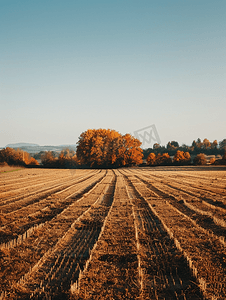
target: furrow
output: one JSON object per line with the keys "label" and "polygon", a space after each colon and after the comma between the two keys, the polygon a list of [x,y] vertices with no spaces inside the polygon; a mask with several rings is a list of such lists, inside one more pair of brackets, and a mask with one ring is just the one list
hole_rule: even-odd
{"label": "furrow", "polygon": [[0,282],[0,288],[5,289],[13,295],[20,290],[19,286],[14,284],[26,275],[43,256],[47,257],[51,250],[56,244],[70,228],[75,220],[91,207],[106,186],[106,182],[109,176],[105,176],[94,188],[85,194],[80,199],[73,203],[60,214],[58,215],[39,230],[35,230],[33,234],[20,245],[15,248],[9,249],[1,249],[2,256],[0,256],[0,263],[2,266]]}
{"label": "furrow", "polygon": [[141,287],[140,286],[137,251],[136,236],[134,225],[134,221],[132,213],[132,206],[127,194],[122,176],[116,169],[115,171],[117,178],[114,199],[112,206],[105,223],[104,229],[100,238],[99,238],[94,251],[92,251],[92,257],[84,273],[80,276],[79,281],[71,286],[72,299],[138,299]]}
{"label": "furrow", "polygon": [[62,194],[60,198],[50,197],[46,198],[42,200],[37,203],[33,203],[30,205],[13,212],[5,216],[4,225],[0,229],[2,233],[0,241],[4,240],[4,243],[12,246],[17,244],[20,239],[20,237],[18,241],[18,236],[24,236],[29,229],[34,226],[45,222],[50,220],[60,213],[69,205],[75,201],[99,182],[101,181],[104,176],[100,174],[90,178],[86,181],[79,183],[74,190],[69,193],[68,188],[66,194],[63,198]]}
{"label": "furrow", "polygon": [[224,246],[219,241],[204,234],[204,232],[198,227],[187,217],[182,216],[174,207],[167,205],[164,197],[159,197],[158,199],[154,199],[150,196],[148,199],[148,190],[144,184],[135,184],[138,191],[147,201],[152,210],[161,221],[165,228],[173,239],[178,249],[183,252],[184,257],[186,258],[193,273],[193,274],[197,279],[204,295],[208,299],[221,299],[223,300],[226,293],[226,281],[225,270],[226,266],[225,259],[226,254]]}
{"label": "furrow", "polygon": [[140,247],[141,272],[142,274],[143,287],[141,295],[141,299],[190,299],[203,299],[202,293],[197,287],[198,283],[190,271],[187,261],[176,247],[173,240],[170,237],[162,224],[160,219],[153,212],[146,201],[136,188],[139,183],[133,176],[125,177],[128,194],[134,207],[135,218],[138,229],[138,236]]}
{"label": "furrow", "polygon": [[97,240],[104,222],[112,203],[114,190],[114,181],[111,174],[105,181],[106,186],[102,185],[102,194],[96,194],[96,200],[94,204],[71,225],[71,227],[42,261],[26,277],[25,285],[33,296],[39,295],[39,297],[58,297],[65,298],[69,290],[71,281],[78,279],[79,273],[78,271],[83,269],[91,251]]}
{"label": "furrow", "polygon": [[224,219],[221,218],[226,216],[221,212],[220,218],[215,216],[217,211],[202,210],[202,202],[194,197],[192,199],[188,199],[186,193],[178,193],[173,189],[172,189],[167,185],[162,184],[162,185],[151,183],[140,176],[140,180],[141,180],[153,191],[165,199],[182,213],[192,219],[198,225],[209,232],[210,235],[215,235],[221,243],[225,244],[226,231],[225,226],[226,228],[226,223]]}

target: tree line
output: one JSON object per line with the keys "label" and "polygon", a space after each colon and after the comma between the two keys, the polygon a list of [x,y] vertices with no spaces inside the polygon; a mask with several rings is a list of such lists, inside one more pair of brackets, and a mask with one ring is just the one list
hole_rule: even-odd
{"label": "tree line", "polygon": [[[218,144],[216,140],[211,143],[208,139],[193,141],[192,146],[183,145],[179,146],[178,142],[174,141],[168,142],[166,147],[155,143],[152,148],[141,150],[141,142],[130,134],[123,135],[114,130],[106,129],[89,129],[81,134],[77,143],[77,147],[76,151],[69,149],[63,150],[59,153],[51,151],[43,151],[31,157],[28,153],[19,149],[13,149],[8,147],[4,149],[0,150],[0,163],[4,162],[11,165],[38,166],[37,159],[41,159],[42,166],[48,168],[82,168],[86,167],[91,168],[114,168],[138,165],[143,164],[143,158],[146,159],[146,164],[150,166],[167,165],[187,165],[194,164],[199,165],[206,164],[206,155],[223,155],[222,159],[216,160],[213,157],[210,161],[211,164],[226,164],[226,138]],[[191,155],[195,156],[192,163]]]}
{"label": "tree line", "polygon": [[[177,151],[172,159],[168,153],[159,153],[156,155],[155,153],[151,152],[148,156],[146,160],[146,164],[150,166],[156,166],[163,165],[161,166],[174,165],[192,165],[190,164],[199,165],[203,165],[207,164],[207,162],[206,155],[202,153],[197,154],[194,158],[192,162],[190,153],[178,150]],[[226,152],[225,152],[222,158],[218,160],[214,159],[216,158],[211,158],[210,160],[210,164],[215,165],[226,165]]]}
{"label": "tree line", "polygon": [[192,145],[190,146],[183,144],[182,143],[181,147],[177,141],[169,141],[166,146],[162,146],[156,142],[153,146],[153,148],[150,148],[144,149],[143,153],[144,155],[144,159],[146,159],[150,153],[155,153],[155,155],[166,153],[167,153],[171,156],[174,156],[178,150],[180,151],[187,152],[191,155],[197,155],[202,153],[206,155],[224,155],[224,154],[226,150],[226,139],[224,139],[218,143],[216,139],[212,142],[210,142],[206,137],[202,142],[200,138],[196,139],[198,140],[193,140]]}
{"label": "tree line", "polygon": [[7,148],[0,150],[0,163],[6,163],[9,165],[29,166],[35,166],[39,164],[37,160],[34,158],[28,153],[20,149],[14,149],[9,147],[5,147]]}
{"label": "tree line", "polygon": [[[226,164],[226,139],[218,144],[216,140],[212,143],[205,139],[201,143],[201,140],[193,141],[192,146],[183,145],[180,147],[178,143],[174,141],[168,143],[166,147],[155,144],[153,148],[142,150],[140,141],[129,134],[123,135],[114,130],[106,129],[89,129],[81,134],[77,146],[77,151],[69,150],[61,151],[60,155],[56,156],[53,152],[46,152],[42,157],[42,164],[47,167],[68,168],[73,167],[110,168],[138,165],[142,164],[143,158],[146,159],[146,164],[150,166],[167,165],[189,165],[193,164],[198,165],[203,165],[207,163],[205,154],[211,155],[224,154],[223,158],[218,160],[211,158],[210,163],[213,164]],[[195,156],[192,162],[191,155]]]}

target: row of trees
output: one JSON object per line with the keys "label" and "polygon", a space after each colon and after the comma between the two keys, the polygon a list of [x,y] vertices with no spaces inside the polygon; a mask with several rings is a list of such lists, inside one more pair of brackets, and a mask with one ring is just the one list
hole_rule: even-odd
{"label": "row of trees", "polygon": [[202,153],[208,155],[224,155],[224,154],[226,150],[226,139],[224,139],[218,143],[216,139],[212,142],[205,138],[202,142],[200,138],[199,138],[195,141],[193,141],[191,146],[186,145],[184,144],[180,146],[178,142],[176,141],[172,141],[168,142],[166,146],[162,146],[156,142],[153,146],[153,148],[148,148],[143,151],[144,157],[146,159],[150,153],[161,154],[166,153],[166,152],[171,156],[175,155],[177,151],[189,152],[191,156],[192,155],[196,155]]}
{"label": "row of trees", "polygon": [[38,164],[37,160],[30,156],[30,154],[20,149],[14,149],[9,147],[5,147],[7,148],[0,150],[0,163],[6,163],[9,165],[17,165],[24,166],[29,165],[31,166],[38,165]]}
{"label": "row of trees", "polygon": [[75,151],[68,149],[64,149],[66,150],[62,150],[59,156],[56,156],[55,152],[51,151],[43,152],[41,155],[41,161],[43,166],[49,168],[66,168],[70,169],[71,168],[75,168],[78,166],[78,162],[77,157]]}
{"label": "row of trees", "polygon": [[[147,160],[147,165],[153,166],[158,165],[187,165],[191,164],[191,154],[196,153],[196,157],[193,161],[194,164],[206,164],[205,151],[223,151],[222,154],[226,152],[226,139],[218,144],[216,141],[211,142],[205,138],[202,143],[200,139],[193,142],[191,147],[185,145],[179,146],[178,142],[174,141],[169,142],[166,147],[154,144],[153,149],[142,150],[140,141],[129,134],[121,135],[118,131],[107,129],[89,129],[81,134],[77,143],[77,151],[66,149],[62,151],[57,156],[55,152],[50,151],[39,153],[41,156],[42,166],[50,168],[73,168],[77,167],[108,168],[114,168],[128,166],[138,165],[143,163],[143,155]],[[38,165],[37,160],[29,155],[28,153],[19,149],[13,149],[8,147],[0,151],[0,162],[5,162],[11,165]],[[211,163],[220,163],[224,164],[226,160],[226,153],[221,161],[211,161]]]}
{"label": "row of trees", "polygon": [[191,164],[191,157],[189,153],[190,152],[186,152],[180,151],[178,150],[174,156],[173,161],[167,152],[162,154],[158,153],[157,155],[154,153],[150,153],[147,158],[147,165],[155,166],[158,165],[173,165],[171,164],[178,165],[187,165]]}
{"label": "row of trees", "polygon": [[[191,153],[178,150],[172,160],[168,153],[158,154],[157,155],[154,153],[150,153],[147,158],[147,165],[151,166],[164,165],[164,166],[169,165],[189,165],[192,163],[190,154]],[[205,154],[201,153],[194,158],[193,163],[195,165],[204,165],[207,163],[206,156]],[[210,164],[216,164],[214,165],[221,164],[226,164],[226,151],[223,157],[223,158],[219,160],[215,160],[215,158],[210,159]]]}

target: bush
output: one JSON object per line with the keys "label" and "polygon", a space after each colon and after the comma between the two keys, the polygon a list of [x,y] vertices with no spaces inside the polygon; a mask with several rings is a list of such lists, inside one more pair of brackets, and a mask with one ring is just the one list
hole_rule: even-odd
{"label": "bush", "polygon": [[39,165],[38,161],[34,158],[32,156],[28,164],[28,165],[33,166]]}
{"label": "bush", "polygon": [[193,161],[194,165],[205,165],[207,162],[205,154],[201,153],[199,154],[195,157]]}
{"label": "bush", "polygon": [[216,160],[216,158],[212,157],[210,160],[210,163],[211,165],[215,164]]}

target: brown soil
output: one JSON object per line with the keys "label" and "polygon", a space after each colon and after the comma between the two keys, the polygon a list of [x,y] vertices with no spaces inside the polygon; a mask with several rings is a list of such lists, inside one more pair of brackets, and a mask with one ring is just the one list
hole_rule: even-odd
{"label": "brown soil", "polygon": [[183,299],[187,300],[212,299],[224,300],[226,293],[226,239],[226,170],[222,168],[183,167],[137,168],[114,170],[77,170],[73,173],[68,170],[26,169],[15,171],[17,168],[5,166],[0,168],[0,288],[0,299],[55,299]]}

